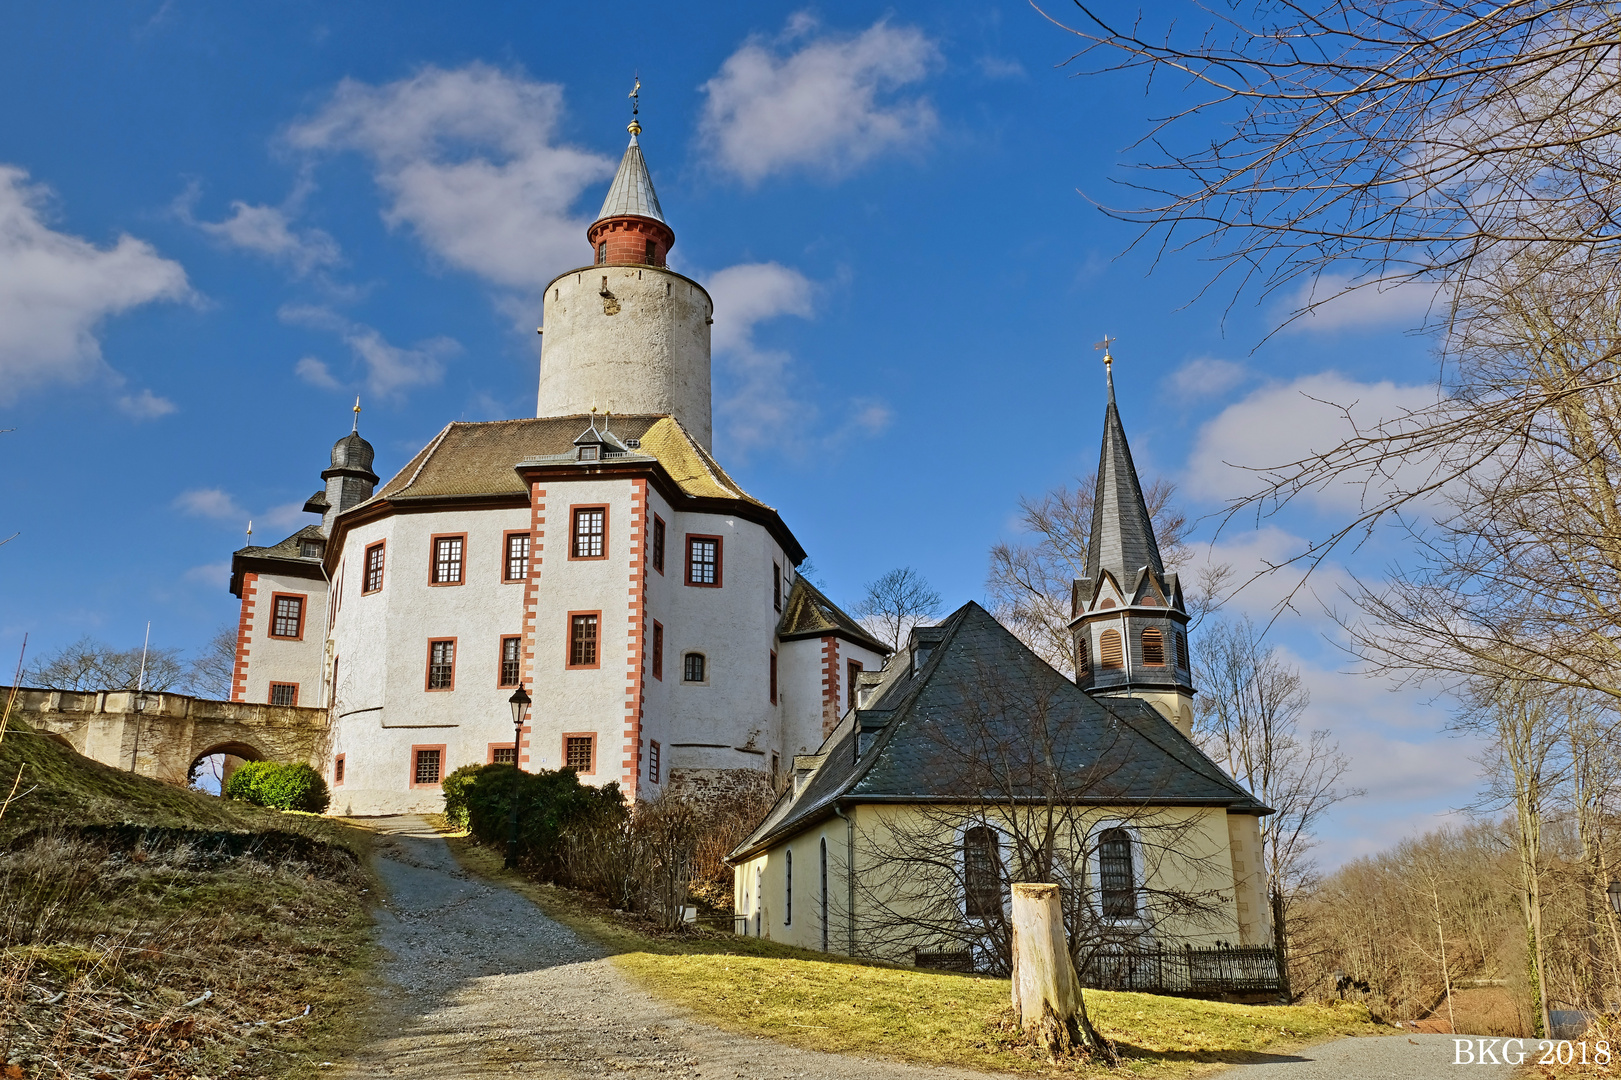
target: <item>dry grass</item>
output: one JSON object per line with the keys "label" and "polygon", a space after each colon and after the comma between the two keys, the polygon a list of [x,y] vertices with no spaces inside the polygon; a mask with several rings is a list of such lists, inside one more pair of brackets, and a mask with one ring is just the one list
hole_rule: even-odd
{"label": "dry grass", "polygon": [[450,846],[470,869],[518,888],[555,918],[603,944],[632,979],[656,995],[676,1003],[704,1023],[813,1050],[874,1055],[928,1065],[948,1064],[1007,1073],[1192,1077],[1235,1062],[1256,1061],[1326,1037],[1385,1034],[1391,1029],[1373,1024],[1363,1006],[1241,1006],[1138,994],[1089,991],[1086,997],[1098,1030],[1115,1042],[1126,1062],[1124,1070],[1108,1070],[1079,1061],[1053,1065],[1011,1029],[1008,980],[930,971],[853,960],[709,930],[663,932],[647,920],[616,914],[589,896],[524,880],[501,869],[500,854],[453,836]]}
{"label": "dry grass", "polygon": [[[105,768],[45,740],[20,740],[13,731],[0,744],[0,770],[25,768],[24,795],[7,812],[0,835],[0,1077],[156,1079],[283,1076],[311,1072],[353,1033],[344,1021],[362,1002],[361,976],[372,950],[367,901],[371,883],[362,865],[369,834],[325,820],[247,808]],[[77,825],[83,820],[157,822],[167,827]],[[66,817],[75,827],[23,829]]]}

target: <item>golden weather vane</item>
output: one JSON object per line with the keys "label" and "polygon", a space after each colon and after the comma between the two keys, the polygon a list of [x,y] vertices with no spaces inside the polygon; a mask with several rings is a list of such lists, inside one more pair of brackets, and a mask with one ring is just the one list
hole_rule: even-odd
{"label": "golden weather vane", "polygon": [[1104,363],[1111,364],[1113,359],[1110,350],[1111,344],[1118,340],[1118,338],[1105,335],[1102,340],[1094,344],[1094,350],[1102,350],[1104,353]]}
{"label": "golden weather vane", "polygon": [[638,72],[634,76],[634,86],[629,96],[633,104],[632,120],[627,128],[633,136],[641,134],[641,128],[638,117],[639,111],[639,93],[641,86]]}

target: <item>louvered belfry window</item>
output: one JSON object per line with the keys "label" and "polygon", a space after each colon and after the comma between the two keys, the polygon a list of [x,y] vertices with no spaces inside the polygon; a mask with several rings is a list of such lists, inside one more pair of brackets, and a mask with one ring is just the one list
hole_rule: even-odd
{"label": "louvered belfry window", "polygon": [[1090,646],[1086,630],[1083,629],[1078,636],[1076,655],[1077,673],[1083,676],[1089,674],[1091,665],[1090,660]]}
{"label": "louvered belfry window", "polygon": [[1166,661],[1164,639],[1161,629],[1149,627],[1142,630],[1141,637],[1142,658],[1144,666],[1164,666]]}
{"label": "louvered belfry window", "polygon": [[1110,828],[1099,835],[1098,856],[1102,914],[1107,917],[1129,917],[1137,915],[1137,898],[1130,835],[1124,828]]}
{"label": "louvered belfry window", "polygon": [[1117,670],[1123,668],[1123,658],[1122,639],[1118,630],[1108,629],[1101,634],[1099,639],[1100,667],[1106,670]]}
{"label": "louvered belfry window", "polygon": [[963,858],[965,901],[965,913],[970,917],[996,916],[1002,909],[1001,867],[995,830],[987,826],[976,826],[965,831],[963,835]]}

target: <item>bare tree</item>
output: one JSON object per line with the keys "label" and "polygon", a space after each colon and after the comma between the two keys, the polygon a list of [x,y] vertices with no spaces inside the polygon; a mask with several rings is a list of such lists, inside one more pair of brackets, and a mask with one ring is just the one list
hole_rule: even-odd
{"label": "bare tree", "polygon": [[26,679],[32,685],[54,689],[80,691],[115,690],[135,690],[139,682],[152,691],[185,690],[189,673],[178,649],[149,648],[145,651],[143,680],[142,675],[143,649],[116,650],[104,643],[85,637],[38,660],[27,670]]}
{"label": "bare tree", "polygon": [[937,616],[942,606],[942,598],[913,567],[902,567],[891,570],[866,585],[864,596],[856,607],[856,615],[874,636],[898,649],[906,639],[912,627]]}
{"label": "bare tree", "polygon": [[1300,730],[1311,697],[1298,671],[1278,657],[1275,647],[1265,645],[1259,628],[1248,617],[1205,624],[1193,650],[1198,695],[1194,739],[1216,761],[1276,813],[1261,820],[1262,843],[1269,880],[1289,904],[1310,881],[1315,828],[1332,805],[1365,792],[1340,785],[1349,764],[1328,730]]}
{"label": "bare tree", "polygon": [[[1074,487],[1062,485],[1038,497],[1020,497],[1020,522],[1033,539],[1028,543],[997,542],[992,548],[985,589],[993,614],[1038,655],[1060,671],[1074,676],[1073,641],[1069,630],[1072,582],[1086,576],[1086,562],[1096,483],[1095,475],[1078,478]],[[1150,483],[1144,496],[1166,568],[1173,570],[1187,560],[1189,520],[1174,503],[1175,484],[1161,477]]]}
{"label": "bare tree", "polygon": [[193,693],[218,700],[228,700],[231,696],[234,680],[239,629],[233,624],[225,624],[220,627],[199,652],[190,665],[189,682]]}

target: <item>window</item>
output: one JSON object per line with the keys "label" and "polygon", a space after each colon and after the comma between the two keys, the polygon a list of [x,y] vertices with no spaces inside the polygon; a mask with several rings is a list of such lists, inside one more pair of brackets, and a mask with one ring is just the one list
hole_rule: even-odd
{"label": "window", "polygon": [[515,636],[501,638],[500,665],[500,679],[498,686],[502,688],[515,687],[521,683],[521,637]]}
{"label": "window", "polygon": [[427,786],[438,786],[442,778],[445,747],[441,745],[432,747],[418,746],[412,748],[413,763],[412,768],[412,787]]}
{"label": "window", "polygon": [[963,833],[963,857],[965,896],[965,913],[970,917],[998,916],[1002,909],[1001,868],[996,831],[987,826],[975,826]]}
{"label": "window", "polygon": [[782,612],[782,573],[780,564],[774,563],[772,574],[773,607],[776,612]]}
{"label": "window", "polygon": [[687,571],[686,584],[707,587],[719,587],[722,582],[721,549],[721,538],[710,536],[689,536],[687,540]]}
{"label": "window", "polygon": [[430,584],[460,584],[463,580],[463,567],[465,544],[465,534],[450,536],[436,536],[432,538],[432,563],[430,569]]}
{"label": "window", "polygon": [[1098,853],[1099,879],[1101,891],[1102,914],[1107,917],[1134,917],[1137,913],[1137,896],[1130,837],[1124,828],[1112,828],[1103,831],[1099,837]]}
{"label": "window", "polygon": [[1143,630],[1140,637],[1143,665],[1148,666],[1165,666],[1166,659],[1165,654],[1164,638],[1161,629],[1154,627],[1148,627]]}
{"label": "window", "polygon": [[663,673],[664,629],[662,625],[656,621],[653,623],[652,638],[652,673],[655,679],[662,681]]}
{"label": "window", "polygon": [[820,840],[820,902],[821,948],[825,953],[829,948],[829,890],[827,848],[827,843],[825,837]]}
{"label": "window", "polygon": [[1077,650],[1076,655],[1077,675],[1083,677],[1090,673],[1090,646],[1087,632],[1084,628],[1077,634]]}
{"label": "window", "polygon": [[773,751],[770,756],[770,777],[771,787],[775,790],[779,781],[780,769],[780,758],[778,753]]}
{"label": "window", "polygon": [[1185,670],[1191,670],[1188,642],[1185,631],[1177,627],[1173,632],[1175,637],[1177,666]]}
{"label": "window", "polygon": [[340,754],[335,756],[334,760],[333,775],[333,783],[335,787],[344,783],[346,760],[346,755]]}
{"label": "window", "polygon": [[649,767],[648,776],[651,783],[656,784],[660,782],[661,750],[659,741],[649,741]]}
{"label": "window", "polygon": [[792,855],[791,850],[785,850],[785,916],[784,925],[792,925],[793,876]]}
{"label": "window", "polygon": [[518,582],[527,580],[530,569],[531,536],[526,531],[505,534],[503,570],[503,580],[509,582]]}
{"label": "window", "polygon": [[1114,629],[1108,629],[1101,634],[1099,639],[1101,667],[1106,670],[1117,670],[1123,667],[1122,641],[1120,633]]}
{"label": "window", "polygon": [[489,748],[489,755],[490,763],[515,765],[517,761],[517,748],[511,744],[491,744]]}
{"label": "window", "polygon": [[596,461],[599,457],[599,446],[595,444],[587,444],[579,447],[577,459],[581,461]]}
{"label": "window", "polygon": [[306,558],[321,558],[324,553],[324,542],[316,539],[303,539],[300,544],[300,556]]}
{"label": "window", "polygon": [[601,265],[606,264],[607,260],[607,246],[606,241],[600,241],[597,246],[596,264]]}
{"label": "window", "polygon": [[658,573],[663,574],[665,569],[665,548],[666,526],[662,519],[655,515],[653,523],[652,558],[653,567]]}
{"label": "window", "polygon": [[655,241],[650,240],[646,242],[646,263],[656,265],[657,246]]}
{"label": "window", "polygon": [[683,661],[683,681],[690,683],[702,683],[706,681],[706,659],[704,654],[694,652],[685,654]]}
{"label": "window", "polygon": [[570,559],[596,559],[605,557],[605,543],[606,507],[578,507],[573,509]]}
{"label": "window", "polygon": [[365,565],[363,587],[363,594],[375,593],[382,588],[384,575],[385,553],[385,542],[379,542],[365,547]]}
{"label": "window", "polygon": [[271,637],[293,639],[301,639],[304,610],[304,596],[273,594]]}
{"label": "window", "polygon": [[273,706],[297,706],[298,684],[272,682],[270,686],[269,704]]}
{"label": "window", "polygon": [[864,669],[859,661],[851,661],[847,662],[847,709],[857,708],[858,698],[857,687],[858,677]]}
{"label": "window", "polygon": [[600,612],[569,613],[569,633],[568,666],[572,668],[594,668],[599,666],[598,634]]}
{"label": "window", "polygon": [[1116,607],[1116,601],[1112,598],[1105,598],[1098,606],[1099,609],[1110,609]]}
{"label": "window", "polygon": [[563,762],[565,767],[572,768],[582,774],[594,774],[595,733],[572,733],[564,735]]}
{"label": "window", "polygon": [[431,691],[438,690],[452,690],[454,682],[455,639],[430,640],[427,683],[426,688]]}
{"label": "window", "polygon": [[778,654],[774,651],[769,654],[769,699],[771,704],[776,705],[778,701]]}

